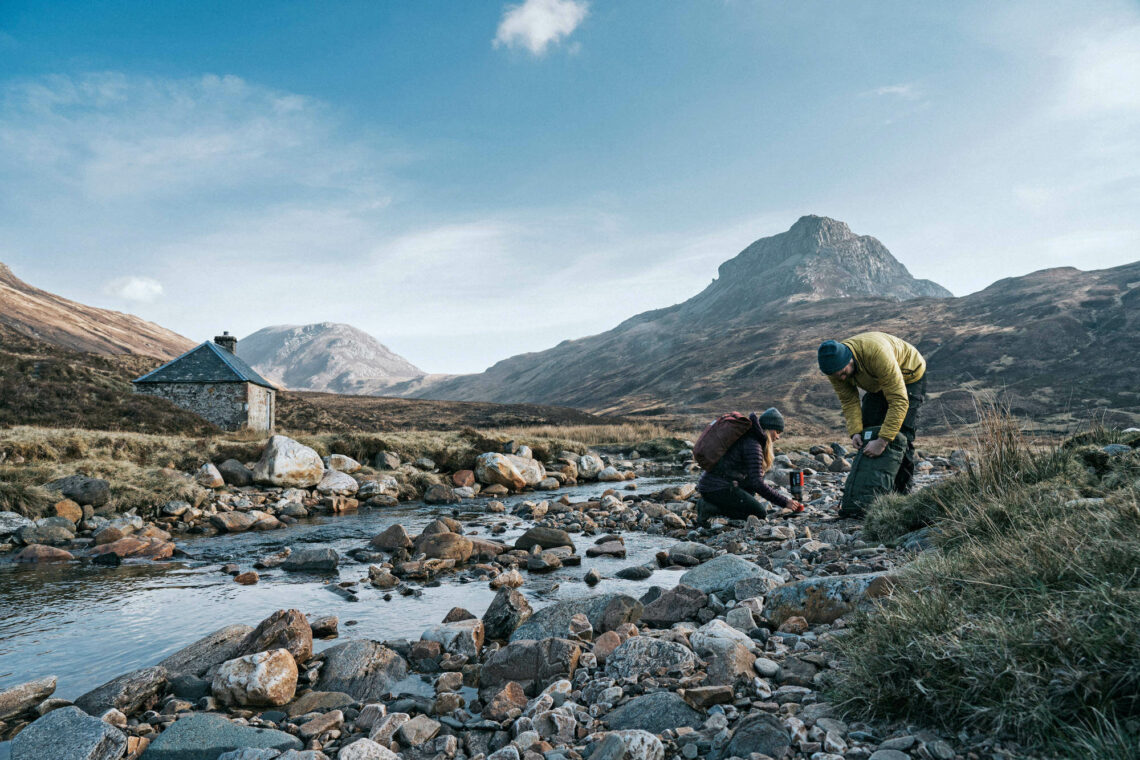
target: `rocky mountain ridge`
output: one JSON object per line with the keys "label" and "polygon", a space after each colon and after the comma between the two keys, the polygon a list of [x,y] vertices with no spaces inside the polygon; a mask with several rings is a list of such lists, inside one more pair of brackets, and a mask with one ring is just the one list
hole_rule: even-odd
{"label": "rocky mountain ridge", "polygon": [[346,324],[323,322],[301,326],[285,325],[266,327],[240,340],[237,349],[238,355],[266,377],[291,389],[361,395],[374,395],[391,385],[423,377],[425,373],[365,332]]}
{"label": "rocky mountain ridge", "polygon": [[821,217],[804,217],[785,234],[759,240],[721,268],[721,277],[683,304],[634,316],[610,331],[498,362],[486,371],[426,385],[410,395],[421,398],[565,404],[597,413],[656,416],[707,415],[723,411],[780,405],[803,425],[839,425],[838,405],[814,361],[818,342],[874,329],[895,333],[917,345],[931,365],[927,423],[946,428],[973,417],[977,397],[1003,396],[1017,411],[1060,429],[1099,410],[1131,425],[1140,420],[1140,394],[1134,390],[1134,364],[1115,358],[1140,352],[1140,263],[1090,273],[1071,268],[1047,270],[1000,281],[982,291],[958,299],[928,281],[914,280],[877,240],[853,235],[845,224]]}
{"label": "rocky mountain ridge", "polygon": [[101,354],[131,354],[169,359],[179,355],[195,345],[190,339],[133,315],[81,304],[34,287],[17,278],[8,266],[0,262],[0,324],[20,334],[73,350]]}

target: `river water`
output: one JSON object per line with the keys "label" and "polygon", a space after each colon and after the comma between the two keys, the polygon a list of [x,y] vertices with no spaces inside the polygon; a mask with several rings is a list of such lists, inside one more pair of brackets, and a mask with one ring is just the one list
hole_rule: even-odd
{"label": "river water", "polygon": [[[405,597],[393,592],[391,602],[367,583],[367,564],[347,559],[346,552],[366,546],[370,538],[398,521],[414,536],[438,514],[452,515],[452,508],[413,504],[314,519],[277,531],[179,539],[176,544],[190,557],[168,562],[132,561],[114,569],[83,563],[41,566],[0,563],[0,690],[50,674],[59,678],[55,696],[71,700],[120,674],[150,665],[222,626],[239,623],[253,626],[279,608],[298,608],[310,616],[338,615],[341,641],[351,638],[418,638],[428,626],[438,623],[451,607],[462,606],[480,617],[495,595],[484,582],[461,583],[444,575],[441,586],[424,588],[421,597]],[[557,600],[617,590],[639,597],[650,585],[674,586],[677,573],[660,570],[643,582],[611,578],[621,567],[652,562],[655,552],[675,542],[667,537],[625,532],[627,559],[583,558],[583,564],[540,576],[524,574],[528,582],[520,589],[536,609]],[[257,558],[289,546],[302,547],[309,545],[333,546],[344,558],[338,571],[327,574],[290,573],[277,569],[259,571],[262,580],[254,586],[240,586],[220,570],[221,563],[234,562],[246,571]],[[483,499],[459,506],[461,523],[480,518],[480,523],[511,522],[507,533],[493,537],[485,526],[476,535],[511,542],[529,525],[509,515],[486,515],[482,510]],[[361,581],[357,588],[359,602],[347,600],[325,588],[330,581]],[[562,490],[576,501],[601,494],[610,484],[590,484]],[[682,477],[638,479],[638,490],[646,494],[686,479]],[[587,571],[596,566],[606,580],[590,590],[581,580]],[[580,555],[595,540],[590,536],[576,537]],[[335,639],[313,642],[318,651],[339,642]],[[542,497],[531,494],[506,501],[508,505]]]}

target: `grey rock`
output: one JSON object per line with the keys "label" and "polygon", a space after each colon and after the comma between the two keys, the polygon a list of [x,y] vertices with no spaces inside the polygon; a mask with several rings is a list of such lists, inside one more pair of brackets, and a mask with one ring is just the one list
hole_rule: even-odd
{"label": "grey rock", "polygon": [[171,674],[186,674],[199,677],[212,667],[239,656],[239,648],[246,636],[254,630],[250,625],[230,625],[213,632],[165,658],[157,664],[165,669]]}
{"label": "grey rock", "polygon": [[68,527],[60,525],[38,523],[21,527],[16,534],[20,542],[26,545],[37,544],[56,546],[70,543],[75,537],[75,529],[73,524]]}
{"label": "grey rock", "polygon": [[246,749],[239,749],[219,755],[217,760],[276,760],[281,756],[281,752],[276,749],[262,748],[248,748]]}
{"label": "grey rock", "polygon": [[349,707],[357,701],[352,695],[342,692],[310,691],[292,701],[286,709],[288,717],[295,718],[314,712],[322,713]]}
{"label": "grey rock", "polygon": [[515,589],[500,588],[484,614],[482,619],[485,629],[485,636],[490,639],[508,639],[518,627],[527,621],[533,614],[533,610],[523,595]]}
{"label": "grey rock", "polygon": [[709,604],[706,592],[681,584],[665,592],[645,607],[640,620],[654,627],[667,628],[678,622],[695,618],[699,610]]}
{"label": "grey rock", "polygon": [[645,580],[652,576],[653,570],[648,567],[641,565],[624,568],[615,573],[615,577],[627,580]]}
{"label": "grey rock", "polygon": [[760,753],[774,758],[783,756],[790,746],[790,739],[788,731],[776,717],[762,712],[754,712],[742,719],[734,731],[725,751],[725,756],[747,757],[752,753]]}
{"label": "grey rock", "polygon": [[725,593],[733,590],[736,583],[743,579],[761,575],[763,571],[759,566],[734,554],[725,554],[714,558],[699,566],[686,571],[680,578],[680,583],[708,593],[715,593],[724,597]]}
{"label": "grey rock", "polygon": [[765,596],[770,590],[782,585],[786,582],[783,577],[773,572],[760,568],[761,572],[753,576],[739,580],[733,585],[733,595],[737,600],[741,600],[759,596]]}
{"label": "grey rock", "polygon": [[623,678],[644,673],[655,673],[662,669],[669,674],[689,675],[697,668],[697,658],[692,650],[679,643],[645,636],[636,636],[628,639],[606,657],[605,671],[608,676],[615,678]]}
{"label": "grey rock", "polygon": [[221,464],[217,468],[225,483],[232,486],[239,487],[250,486],[253,482],[253,472],[242,463],[234,459],[227,459]]}
{"label": "grey rock", "polygon": [[104,506],[110,499],[110,483],[106,480],[80,475],[72,475],[44,484],[46,489],[60,492],[65,497],[71,499],[81,505]]}
{"label": "grey rock", "polygon": [[119,760],[126,752],[127,738],[120,730],[96,718],[86,714],[77,707],[64,707],[53,711],[40,718],[24,729],[12,742],[11,753],[13,760]]}
{"label": "grey rock", "polygon": [[445,484],[433,484],[425,491],[423,499],[425,503],[435,505],[460,503],[461,499],[455,492],[454,488]]}
{"label": "grey rock", "polygon": [[0,512],[0,536],[6,536],[14,534],[23,527],[33,525],[33,521],[17,513],[8,511]]}
{"label": "grey rock", "polygon": [[75,705],[91,715],[100,716],[109,709],[114,708],[129,716],[142,710],[148,709],[156,702],[167,682],[168,672],[163,666],[153,666],[122,675],[86,693],[75,700]]}
{"label": "grey rock", "polygon": [[890,577],[885,571],[852,575],[818,577],[783,585],[772,590],[766,595],[764,615],[765,619],[777,625],[792,616],[802,616],[811,624],[829,623],[850,612],[865,601],[890,594],[893,584]]}
{"label": "grey rock", "polygon": [[712,558],[715,554],[715,550],[707,545],[695,542],[684,541],[673,545],[668,551],[669,555],[683,554],[697,559],[703,562]]}
{"label": "grey rock", "polygon": [[310,548],[294,549],[290,555],[281,566],[283,570],[290,571],[327,572],[336,570],[339,563],[339,556],[334,549],[327,547],[321,548]]}
{"label": "grey rock", "polygon": [[28,711],[50,696],[56,688],[57,680],[55,676],[49,676],[28,682],[0,691],[0,721],[4,721]]}
{"label": "grey rock", "polygon": [[869,760],[911,760],[910,756],[906,753],[893,749],[880,749],[871,754]]}
{"label": "grey rock", "polygon": [[338,691],[348,693],[361,702],[375,702],[390,691],[393,685],[407,676],[407,662],[392,650],[376,642],[365,640],[344,642],[325,651],[325,664],[321,671],[318,688],[325,691]]}
{"label": "grey rock", "polygon": [[559,529],[540,526],[533,526],[515,541],[515,548],[527,550],[536,545],[546,549],[564,546],[574,547],[573,541],[567,532]]}
{"label": "grey rock", "polygon": [[580,645],[575,642],[558,638],[547,638],[542,640],[524,640],[514,641],[490,655],[485,662],[480,679],[480,685],[484,692],[492,694],[511,681],[517,682],[527,694],[532,695],[553,680],[572,676],[582,651]]}
{"label": "grey rock", "polygon": [[439,732],[442,727],[440,723],[424,715],[419,715],[397,728],[396,736],[400,743],[409,747],[416,747],[434,738]]}
{"label": "grey rock", "polygon": [[667,729],[681,726],[700,727],[704,720],[703,716],[689,705],[677,693],[670,691],[659,691],[637,697],[609,713],[606,717],[607,725],[613,729],[642,729],[658,735]]}
{"label": "grey rock", "polygon": [[637,623],[643,611],[643,605],[631,597],[622,594],[610,593],[587,598],[561,601],[537,611],[511,635],[511,641],[527,639],[541,639],[566,636],[569,630],[570,620],[575,614],[584,614],[590,622],[596,635],[613,630],[626,623]]}
{"label": "grey rock", "polygon": [[238,749],[251,748],[270,748],[283,751],[303,749],[301,741],[295,737],[281,731],[246,726],[234,723],[220,715],[207,713],[196,713],[178,720],[155,739],[144,753],[143,760],[216,760],[220,754]]}

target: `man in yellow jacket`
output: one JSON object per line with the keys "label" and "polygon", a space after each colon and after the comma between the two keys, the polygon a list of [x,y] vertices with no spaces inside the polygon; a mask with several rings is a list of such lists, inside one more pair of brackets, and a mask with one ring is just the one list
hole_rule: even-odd
{"label": "man in yellow jacket", "polygon": [[[857,448],[864,447],[860,433],[867,427],[881,425],[879,436],[865,446],[864,455],[878,457],[899,432],[903,433],[908,443],[907,450],[895,481],[895,490],[903,494],[910,490],[915,466],[914,442],[919,409],[925,398],[926,378],[926,362],[915,347],[895,336],[880,332],[865,332],[840,342],[832,340],[824,341],[818,348],[818,360],[821,371],[827,375],[841,403],[848,434]],[[865,392],[860,402],[859,388]]]}

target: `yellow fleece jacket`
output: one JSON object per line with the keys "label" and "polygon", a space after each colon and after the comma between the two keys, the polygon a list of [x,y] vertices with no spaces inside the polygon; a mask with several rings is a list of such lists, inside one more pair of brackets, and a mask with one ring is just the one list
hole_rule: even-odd
{"label": "yellow fleece jacket", "polygon": [[858,388],[871,392],[882,392],[888,403],[888,410],[878,436],[890,441],[897,435],[909,409],[908,395],[905,386],[922,379],[926,368],[925,360],[914,346],[894,336],[880,332],[868,332],[856,335],[841,342],[852,350],[856,367],[856,374],[847,380],[829,379],[841,403],[847,426],[848,437],[862,432],[863,426]]}

